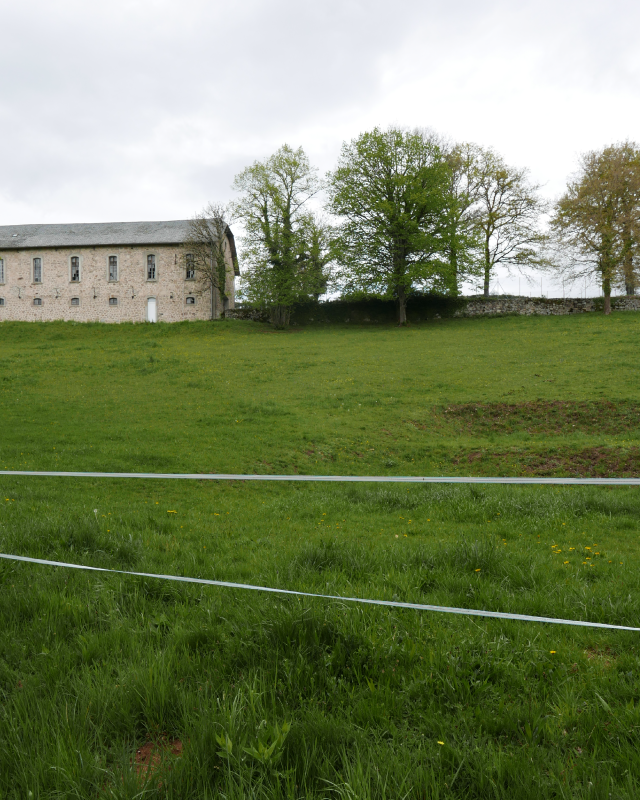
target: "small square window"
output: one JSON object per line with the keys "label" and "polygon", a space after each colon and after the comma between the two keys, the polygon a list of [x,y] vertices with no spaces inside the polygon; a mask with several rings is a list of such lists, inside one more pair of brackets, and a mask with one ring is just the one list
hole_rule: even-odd
{"label": "small square window", "polygon": [[80,304],[80,298],[78,297],[72,297],[71,300],[71,306],[79,306]]}
{"label": "small square window", "polygon": [[5,298],[1,297],[0,297],[0,306],[4,306],[5,304]]}
{"label": "small square window", "polygon": [[186,297],[186,304],[189,305],[195,305],[195,297],[191,296],[187,296],[189,297]]}
{"label": "small square window", "polygon": [[157,275],[156,270],[156,262],[155,255],[147,255],[147,280],[156,280]]}
{"label": "small square window", "polygon": [[71,257],[70,261],[71,271],[71,282],[80,282],[80,257]]}
{"label": "small square window", "polygon": [[34,297],[33,304],[35,306],[42,306],[43,302],[42,303],[42,298],[36,297],[35,299]]}
{"label": "small square window", "polygon": [[35,257],[33,260],[33,283],[42,283],[42,259],[39,257]]}
{"label": "small square window", "polygon": [[109,306],[117,306],[118,304],[118,299],[115,297],[110,297],[109,300]]}
{"label": "small square window", "polygon": [[118,256],[109,256],[109,275],[108,280],[114,282],[118,280]]}

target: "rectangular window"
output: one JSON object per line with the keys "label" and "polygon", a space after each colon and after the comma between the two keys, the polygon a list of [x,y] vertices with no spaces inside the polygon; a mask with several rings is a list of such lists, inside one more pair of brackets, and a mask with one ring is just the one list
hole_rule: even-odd
{"label": "rectangular window", "polygon": [[0,306],[4,306],[5,304],[5,298],[1,297],[0,297]]}
{"label": "rectangular window", "polygon": [[33,303],[34,306],[42,306],[42,299],[40,298],[34,298]]}
{"label": "rectangular window", "polygon": [[71,257],[70,261],[71,269],[71,282],[80,282],[80,257]]}
{"label": "rectangular window", "polygon": [[112,306],[117,306],[118,304],[118,299],[114,297],[110,297],[109,300],[109,305]]}
{"label": "rectangular window", "polygon": [[2,284],[5,282],[5,278],[4,261],[1,257],[0,260],[0,284]]}
{"label": "rectangular window", "polygon": [[186,299],[186,304],[189,305],[195,305],[195,297],[189,296]]}
{"label": "rectangular window", "polygon": [[109,256],[109,275],[108,280],[114,282],[118,280],[118,256]]}
{"label": "rectangular window", "polygon": [[42,259],[39,257],[35,257],[33,260],[33,283],[42,283]]}
{"label": "rectangular window", "polygon": [[195,279],[195,259],[193,254],[186,254],[186,279],[191,280]]}
{"label": "rectangular window", "polygon": [[79,306],[80,304],[80,298],[78,297],[72,297],[71,300],[71,306]]}
{"label": "rectangular window", "polygon": [[147,255],[147,280],[156,280],[156,264],[155,255]]}

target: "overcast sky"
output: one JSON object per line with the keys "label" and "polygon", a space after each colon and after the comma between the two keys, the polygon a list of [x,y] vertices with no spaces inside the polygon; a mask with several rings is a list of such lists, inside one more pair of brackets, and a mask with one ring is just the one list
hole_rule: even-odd
{"label": "overcast sky", "polygon": [[189,218],[209,200],[230,200],[233,175],[246,165],[268,155],[283,143],[302,145],[322,173],[334,165],[341,143],[376,125],[427,126],[451,138],[493,146],[513,165],[526,166],[551,198],[560,193],[581,152],[626,138],[640,140],[640,3],[629,0],[426,0],[416,1],[296,0],[111,0],[102,4],[76,0],[1,0],[0,5],[0,224]]}

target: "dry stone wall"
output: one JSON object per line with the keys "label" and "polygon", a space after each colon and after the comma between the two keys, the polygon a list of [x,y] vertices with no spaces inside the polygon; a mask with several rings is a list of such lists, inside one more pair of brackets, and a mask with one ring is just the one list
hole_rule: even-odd
{"label": "dry stone wall", "polygon": [[[454,316],[462,316],[466,317],[492,315],[514,314],[519,315],[562,315],[598,311],[602,311],[602,299],[588,299],[576,298],[554,299],[518,297],[505,296],[492,298],[469,298],[463,307],[454,312]],[[613,310],[640,310],[640,297],[613,297],[611,304]]]}

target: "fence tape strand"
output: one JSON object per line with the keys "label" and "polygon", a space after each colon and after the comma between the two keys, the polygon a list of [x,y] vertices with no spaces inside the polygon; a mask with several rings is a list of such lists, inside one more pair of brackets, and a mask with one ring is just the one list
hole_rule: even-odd
{"label": "fence tape strand", "polygon": [[530,477],[468,477],[446,476],[349,476],[315,475],[228,474],[218,473],[150,473],[116,472],[45,471],[1,470],[0,476],[79,477],[125,479],[135,478],[142,479],[232,481],[292,481],[315,482],[366,482],[389,483],[440,483],[463,484],[506,484],[573,485],[601,485],[640,486],[640,478],[612,478]]}
{"label": "fence tape strand", "polygon": [[307,597],[327,600],[445,613],[531,622],[559,624],[604,629],[640,632],[640,628],[620,625],[519,614],[414,603],[329,595],[208,579],[120,570],[107,568],[76,564],[16,555],[0,553],[0,559],[88,571],[132,576],[237,589],[256,591],[301,597]]}

